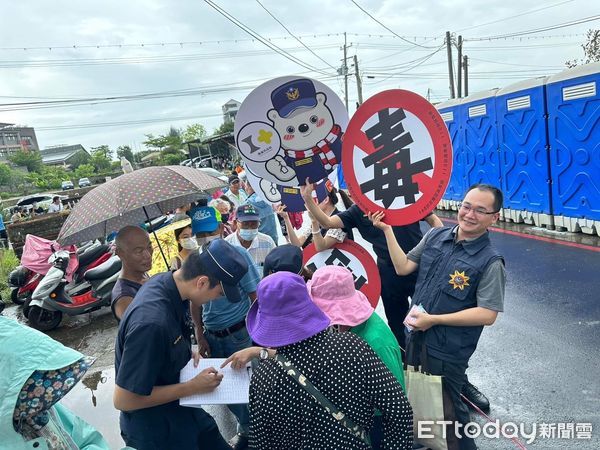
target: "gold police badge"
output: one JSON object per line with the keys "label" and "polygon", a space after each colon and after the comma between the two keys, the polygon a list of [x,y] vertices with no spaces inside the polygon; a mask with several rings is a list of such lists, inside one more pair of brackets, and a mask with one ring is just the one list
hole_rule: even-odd
{"label": "gold police badge", "polygon": [[459,289],[463,291],[465,286],[469,286],[468,282],[470,278],[465,273],[465,271],[461,272],[458,272],[458,270],[455,270],[454,274],[450,274],[450,279],[448,283],[452,285],[454,289]]}

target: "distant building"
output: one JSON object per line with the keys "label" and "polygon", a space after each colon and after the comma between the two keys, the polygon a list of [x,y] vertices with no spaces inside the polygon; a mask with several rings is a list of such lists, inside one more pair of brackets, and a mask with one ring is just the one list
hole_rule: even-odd
{"label": "distant building", "polygon": [[230,122],[234,122],[238,111],[241,105],[241,103],[235,100],[231,99],[222,106],[223,118],[224,122],[226,123]]}
{"label": "distant building", "polygon": [[43,164],[48,165],[61,165],[66,167],[70,167],[74,161],[78,161],[90,159],[91,157],[85,148],[80,144],[73,145],[62,145],[49,147],[39,151],[42,157]]}
{"label": "distant building", "polygon": [[5,123],[0,123],[0,161],[6,161],[10,155],[20,150],[39,150],[37,139],[35,133],[34,128],[17,126],[13,124]]}

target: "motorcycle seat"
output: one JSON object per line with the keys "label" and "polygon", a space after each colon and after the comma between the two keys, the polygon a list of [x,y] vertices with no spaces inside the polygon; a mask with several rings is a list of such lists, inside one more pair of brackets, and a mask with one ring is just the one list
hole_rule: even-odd
{"label": "motorcycle seat", "polygon": [[109,259],[105,262],[96,267],[85,272],[84,277],[85,281],[99,280],[108,278],[121,270],[122,263],[119,257],[115,255]]}
{"label": "motorcycle seat", "polygon": [[84,251],[78,258],[79,262],[79,267],[82,268],[88,265],[99,257],[103,254],[109,251],[109,246],[104,244],[102,245],[93,246]]}

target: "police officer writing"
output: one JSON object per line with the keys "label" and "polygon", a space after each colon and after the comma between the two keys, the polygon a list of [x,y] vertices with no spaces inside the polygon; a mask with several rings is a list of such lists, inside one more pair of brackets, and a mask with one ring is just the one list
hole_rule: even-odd
{"label": "police officer writing", "polygon": [[[241,299],[237,284],[248,269],[247,263],[239,253],[221,238],[207,244],[202,253],[196,252],[189,255],[179,270],[156,275],[142,286],[122,318],[115,346],[115,360],[116,380],[113,400],[115,407],[121,411],[120,423],[121,433],[127,445],[139,450],[154,449],[231,449],[221,435],[213,418],[201,408],[180,407],[178,400],[183,397],[214,390],[221,383],[222,377],[214,368],[205,369],[189,382],[179,383],[180,371],[192,357],[191,345],[186,328],[184,313],[191,301],[196,307],[223,295],[234,301]],[[199,355],[193,355],[196,363]]]}
{"label": "police officer writing", "polygon": [[[465,373],[470,358],[477,346],[483,327],[492,325],[503,308],[506,277],[503,258],[490,242],[488,228],[498,220],[503,201],[503,193],[491,185],[478,184],[471,187],[466,194],[458,212],[458,226],[432,229],[426,234],[418,245],[407,255],[398,244],[391,227],[382,221],[385,216],[383,212],[368,214],[374,225],[384,232],[395,270],[400,276],[418,272],[418,278],[411,309],[406,320],[407,327],[413,328],[407,339],[407,364],[415,366],[425,364],[429,373],[443,376],[443,387],[449,394],[455,410],[457,420],[464,425],[470,421],[468,408],[461,400],[460,395],[468,381]],[[476,449],[474,441],[466,436],[459,436],[460,449]]]}

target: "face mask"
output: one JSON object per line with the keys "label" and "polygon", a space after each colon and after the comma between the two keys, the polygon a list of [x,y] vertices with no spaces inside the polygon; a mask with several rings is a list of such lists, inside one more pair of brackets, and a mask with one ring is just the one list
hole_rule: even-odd
{"label": "face mask", "polygon": [[239,230],[240,236],[241,238],[246,241],[251,241],[256,237],[258,233],[258,229],[241,229]]}
{"label": "face mask", "polygon": [[196,250],[198,247],[198,242],[193,238],[184,238],[179,241],[182,248],[186,249],[187,250]]}
{"label": "face mask", "polygon": [[220,237],[219,235],[214,235],[212,236],[203,237],[199,237],[198,236],[197,241],[200,246],[202,246],[206,243],[208,243]]}
{"label": "face mask", "polygon": [[223,223],[227,223],[229,219],[229,214],[221,214],[221,218]]}

